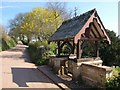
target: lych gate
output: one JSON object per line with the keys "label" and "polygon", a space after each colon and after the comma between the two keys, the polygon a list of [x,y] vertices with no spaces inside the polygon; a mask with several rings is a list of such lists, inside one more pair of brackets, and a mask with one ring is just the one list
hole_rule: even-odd
{"label": "lych gate", "polygon": [[63,22],[62,24],[54,34],[50,37],[49,42],[53,42],[51,41],[57,42],[58,49],[58,53],[57,56],[59,57],[63,55],[61,55],[62,49],[62,47],[67,43],[70,48],[70,54],[71,54],[75,55],[77,59],[80,59],[82,55],[82,46],[85,41],[89,41],[93,44],[96,57],[100,56],[99,55],[98,46],[98,42],[102,40],[106,41],[110,44],[111,42],[109,38],[101,21],[98,15],[96,10],[94,9],[92,10],[87,12],[79,16],[75,17],[74,18]]}
{"label": "lych gate", "polygon": [[[49,65],[53,67],[55,71],[55,72],[60,73],[61,71],[63,75],[65,70],[66,71],[72,74],[72,78],[75,80],[79,78],[80,75],[83,77],[81,78],[88,82],[94,83],[93,85],[95,85],[97,84],[103,87],[104,87],[104,84],[106,76],[106,75],[110,74],[112,69],[111,68],[102,66],[102,61],[99,57],[99,54],[98,45],[100,41],[104,41],[108,43],[109,45],[111,42],[111,41],[107,34],[104,26],[101,21],[99,16],[98,15],[96,10],[94,9],[93,9],[81,15],[68,20],[63,22],[62,24],[54,34],[49,38],[48,42],[57,42],[57,54],[55,57],[51,57],[49,63]],[[94,49],[92,51],[88,50],[86,50],[90,52],[88,53],[91,54],[91,57],[83,57],[84,54],[87,55],[85,51],[86,47],[88,47],[90,43],[91,47],[90,48]],[[69,48],[67,56],[62,54],[63,50],[64,49],[62,49],[66,44]],[[93,72],[96,72],[96,76],[95,77]],[[101,73],[103,74],[101,78]],[[67,70],[64,69],[67,68]],[[92,74],[91,72],[92,69]]]}

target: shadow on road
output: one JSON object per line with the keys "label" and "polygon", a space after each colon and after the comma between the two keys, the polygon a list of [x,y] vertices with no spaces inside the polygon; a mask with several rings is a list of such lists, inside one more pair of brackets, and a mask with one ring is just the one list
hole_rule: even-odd
{"label": "shadow on road", "polygon": [[30,87],[26,84],[29,83],[33,83],[33,84],[37,82],[42,83],[50,83],[52,82],[41,73],[39,71],[38,72],[36,68],[12,68],[12,70],[13,82],[15,83],[20,87]]}
{"label": "shadow on road", "polygon": [[29,62],[30,63],[31,62],[29,56],[27,49],[28,46],[22,45],[17,45],[17,46],[11,49],[7,50],[9,53],[13,53],[11,54],[4,54],[2,55],[2,59],[6,58],[10,58],[11,60],[11,58],[15,60],[24,60],[25,62]]}

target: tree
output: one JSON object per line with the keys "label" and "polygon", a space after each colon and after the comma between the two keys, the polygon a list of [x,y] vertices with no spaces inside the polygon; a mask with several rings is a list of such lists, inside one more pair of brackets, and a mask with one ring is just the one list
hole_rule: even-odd
{"label": "tree", "polygon": [[60,23],[59,24],[57,28],[59,27],[62,22],[61,19],[61,17],[54,17],[54,13],[51,11],[47,9],[39,7],[40,8],[36,8],[27,14],[24,20],[24,24],[23,22],[21,26],[22,30],[22,33],[29,35],[28,37],[33,35],[34,36],[38,36],[38,38],[39,40],[48,39],[48,37],[49,37],[56,31],[55,27],[56,29],[55,24],[55,19],[53,18],[56,18],[56,21]]}
{"label": "tree", "polygon": [[111,45],[109,45],[105,43],[100,44],[100,57],[102,58],[103,62],[103,64],[111,66],[112,65],[116,65],[120,66],[120,37],[119,39],[117,35],[116,37],[116,33],[112,31],[108,30],[106,30],[112,42]]}
{"label": "tree", "polygon": [[[16,18],[11,21],[10,26],[10,30],[11,30],[9,34],[12,36],[16,37],[20,36],[19,37],[22,35],[23,38],[21,38],[19,39],[24,40],[24,37],[27,41],[28,44],[30,42],[32,38],[36,38],[42,41],[42,40],[46,39],[46,40],[56,31],[56,27],[57,29],[60,25],[61,25],[62,21],[61,17],[59,16],[57,12],[56,11],[56,15],[59,17],[55,17],[54,14],[54,12],[50,10],[43,8],[40,7],[36,8],[30,12],[29,12],[25,14],[19,14]],[[56,26],[56,21],[57,23],[57,28]]]}
{"label": "tree", "polygon": [[2,25],[0,25],[0,51],[9,49],[10,48],[15,46],[16,44],[13,39],[9,37],[5,31],[6,30],[4,26]]}
{"label": "tree", "polygon": [[[111,40],[111,44],[109,46],[108,42],[104,41],[99,41],[98,48],[99,48],[100,56],[103,61],[103,65],[111,66],[114,65],[120,66],[120,38],[117,36],[115,32],[108,30],[106,30],[107,33]],[[87,57],[85,56],[89,57],[93,57],[95,53],[93,47],[92,49],[93,45],[91,48],[91,44],[88,42],[83,43],[83,46],[82,46],[84,50],[83,49],[82,57]]]}
{"label": "tree", "polygon": [[2,38],[7,38],[8,36],[6,32],[6,28],[2,25],[0,25],[0,40],[2,40]]}
{"label": "tree", "polygon": [[13,39],[17,41],[18,36],[20,39],[20,40],[24,40],[24,35],[22,35],[21,31],[20,33],[21,29],[21,25],[23,22],[24,17],[25,18],[26,13],[24,14],[21,13],[17,15],[14,19],[10,20],[10,25],[9,26],[10,30],[9,34]]}
{"label": "tree", "polygon": [[[45,5],[47,5],[47,9],[52,10],[54,12],[54,16],[59,17],[57,16],[61,16],[63,20],[66,20],[71,18],[71,12],[68,12],[66,7],[66,3],[64,2],[49,2]],[[58,14],[59,15],[56,15],[56,11]]]}
{"label": "tree", "polygon": [[66,7],[66,3],[62,2],[48,2],[47,4],[47,8],[53,12],[54,14],[55,19],[54,17],[55,20],[56,30],[59,24],[59,22],[57,22],[56,18],[59,17],[63,18],[62,19],[62,21],[63,21],[67,20],[71,18],[71,12],[68,12]]}

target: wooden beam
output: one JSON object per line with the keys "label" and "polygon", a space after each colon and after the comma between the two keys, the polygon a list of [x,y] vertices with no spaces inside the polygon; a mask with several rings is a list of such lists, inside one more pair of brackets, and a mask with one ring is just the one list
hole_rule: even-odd
{"label": "wooden beam", "polygon": [[60,42],[60,41],[57,42],[58,49],[57,53],[58,51],[57,56],[60,56],[61,51]]}
{"label": "wooden beam", "polygon": [[93,33],[95,39],[96,37],[97,39],[97,36],[93,30],[92,29],[92,24],[91,22],[89,27],[91,32]]}
{"label": "wooden beam", "polygon": [[105,28],[99,16],[97,15],[95,18],[97,21],[103,32],[106,38],[106,39],[109,43],[110,45],[111,43],[111,41],[108,35],[105,30]]}
{"label": "wooden beam", "polygon": [[99,57],[99,52],[98,45],[98,41],[95,41],[95,56],[98,57]]}
{"label": "wooden beam", "polygon": [[95,33],[97,37],[97,38],[101,37],[100,33],[99,32],[95,26],[94,23],[92,23],[91,28],[93,31],[94,33],[95,31]]}
{"label": "wooden beam", "polygon": [[82,46],[82,41],[78,40],[77,47],[77,59],[80,59],[82,55],[82,51],[81,44]]}
{"label": "wooden beam", "polygon": [[103,36],[104,38],[104,34],[101,28],[96,19],[93,19],[94,27],[96,27],[96,28],[99,32],[102,38]]}
{"label": "wooden beam", "polygon": [[91,34],[92,38],[95,38],[94,33],[93,35],[92,31],[90,31],[90,36]]}
{"label": "wooden beam", "polygon": [[79,45],[79,41],[78,39],[77,46],[77,59],[79,59],[80,58],[79,53],[80,49]]}
{"label": "wooden beam", "polygon": [[98,41],[100,39],[96,38],[82,38],[79,40],[87,40],[94,41]]}
{"label": "wooden beam", "polygon": [[72,54],[75,54],[75,44],[73,39],[73,45],[72,50]]}
{"label": "wooden beam", "polygon": [[74,38],[74,43],[78,44],[77,43],[80,38],[81,38],[81,34],[85,33],[85,29],[90,26],[89,25],[92,21],[93,23],[93,18],[95,18],[95,15],[94,15],[96,11],[94,11],[94,12],[87,21],[83,26],[79,32],[78,32]]}
{"label": "wooden beam", "polygon": [[54,40],[49,40],[47,41],[52,42],[65,41],[71,41],[75,38],[73,37],[69,38],[66,38]]}

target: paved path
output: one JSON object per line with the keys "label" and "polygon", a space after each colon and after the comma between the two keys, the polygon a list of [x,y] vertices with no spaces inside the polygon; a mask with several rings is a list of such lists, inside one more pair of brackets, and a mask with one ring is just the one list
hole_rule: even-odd
{"label": "paved path", "polygon": [[60,88],[56,85],[47,77],[37,69],[36,69],[37,67],[33,64],[29,62],[29,58],[27,54],[26,49],[25,50],[26,46],[24,45],[17,45],[16,47],[10,50],[6,51],[0,52],[0,68],[2,71],[0,74],[1,77],[1,73],[2,74],[2,78],[0,77],[0,80],[2,83],[1,87],[4,88]]}

